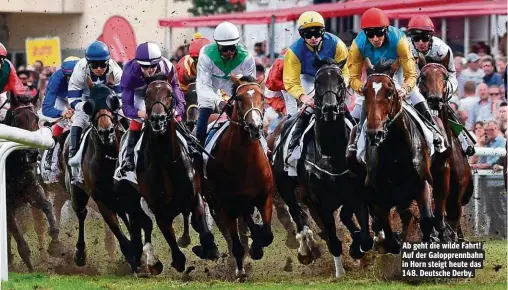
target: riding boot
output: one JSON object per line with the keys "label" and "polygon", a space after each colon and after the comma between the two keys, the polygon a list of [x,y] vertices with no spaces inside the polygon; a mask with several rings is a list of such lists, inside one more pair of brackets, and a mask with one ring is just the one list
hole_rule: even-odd
{"label": "riding boot", "polygon": [[357,147],[357,143],[359,138],[361,134],[360,134],[364,123],[366,119],[366,110],[365,99],[362,103],[362,107],[359,121],[357,124],[357,129],[356,133],[355,140],[352,144],[349,145],[349,154],[353,154],[356,156]]}
{"label": "riding boot", "polygon": [[55,145],[50,148],[49,147],[46,153],[45,165],[44,169],[49,170],[51,170],[52,162],[54,151],[59,139],[57,136],[53,136],[54,144]]}
{"label": "riding boot", "polygon": [[134,149],[140,137],[141,133],[140,131],[135,131],[129,130],[128,132],[125,158],[123,163],[122,168],[125,171],[132,171],[135,169],[134,158]]}
{"label": "riding boot", "polygon": [[434,136],[433,142],[436,147],[442,146],[441,145],[441,140],[438,135],[439,133],[435,131],[439,128],[432,117],[427,102],[423,101],[419,103],[414,105],[414,107],[419,113],[422,116],[431,124],[432,124],[435,129],[436,130],[432,130]]}
{"label": "riding boot", "polygon": [[[305,130],[309,123],[311,118],[312,114],[306,111],[304,111],[302,115],[299,116],[296,122],[294,131],[293,132],[288,148],[288,155],[287,153],[288,158],[293,155],[293,151],[298,149],[299,143],[304,130]],[[299,154],[295,154],[298,156],[293,156],[294,160],[299,158]]]}
{"label": "riding boot", "polygon": [[[472,156],[476,153],[474,147],[475,141],[471,139],[469,135],[466,132],[464,128],[457,136],[458,139],[464,153],[468,156]],[[447,105],[448,112],[449,118],[452,121],[458,124],[461,124],[459,119],[458,117],[449,105]]]}
{"label": "riding boot", "polygon": [[80,163],[78,162],[80,161],[74,160],[74,156],[75,156],[78,150],[79,143],[83,129],[80,127],[76,126],[72,126],[70,134],[71,134],[70,138],[71,144],[70,142],[69,155],[69,162],[68,162],[70,166],[74,166]]}
{"label": "riding boot", "polygon": [[198,119],[196,123],[196,136],[199,141],[203,147],[207,136],[207,130],[208,120],[210,116],[213,112],[213,108],[199,108],[199,114]]}

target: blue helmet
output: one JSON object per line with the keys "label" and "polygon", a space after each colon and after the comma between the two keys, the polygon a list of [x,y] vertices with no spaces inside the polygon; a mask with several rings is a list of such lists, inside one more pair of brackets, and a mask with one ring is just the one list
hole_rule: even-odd
{"label": "blue helmet", "polygon": [[71,56],[69,57],[67,57],[63,62],[61,66],[62,71],[64,75],[71,75],[75,66],[80,59],[79,57]]}
{"label": "blue helmet", "polygon": [[91,44],[90,44],[86,50],[85,55],[87,61],[107,61],[110,59],[110,55],[109,50],[106,44],[100,41],[96,41]]}

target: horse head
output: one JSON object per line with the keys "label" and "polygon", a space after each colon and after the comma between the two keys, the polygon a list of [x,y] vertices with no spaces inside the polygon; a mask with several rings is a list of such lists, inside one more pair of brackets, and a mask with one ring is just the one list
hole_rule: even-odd
{"label": "horse head", "polygon": [[116,135],[115,125],[116,123],[114,115],[118,110],[120,106],[119,98],[113,90],[103,84],[99,84],[92,87],[90,91],[90,98],[83,107],[84,112],[91,116],[92,120],[92,128],[97,134],[102,144],[107,145],[105,146],[113,145],[118,139]]}
{"label": "horse head", "polygon": [[396,120],[402,112],[402,99],[398,94],[393,79],[389,76],[385,74],[373,73],[367,79],[363,92],[365,99],[367,118],[367,126],[366,130],[367,140],[367,150],[366,155],[367,171],[366,186],[370,186],[371,180],[375,180],[375,172],[377,171],[378,159],[377,149],[385,139],[388,133],[389,128]]}
{"label": "horse head", "polygon": [[195,82],[193,82],[188,85],[187,89],[187,93],[185,94],[185,98],[187,106],[186,115],[186,124],[191,131],[192,131],[197,121],[199,113],[199,109],[197,103],[197,97],[196,86]]}
{"label": "horse head", "polygon": [[323,118],[325,122],[334,122],[339,114],[344,114],[345,110],[345,101],[346,85],[342,74],[342,70],[347,60],[345,60],[337,64],[334,59],[328,58],[318,62],[318,70],[315,79],[315,105],[317,109],[316,113],[316,117]]}
{"label": "horse head", "polygon": [[449,52],[443,59],[432,58],[428,57],[424,58],[420,52],[419,57],[420,74],[419,79],[419,87],[421,92],[427,99],[431,108],[435,110],[439,110],[443,104],[447,102],[453,93],[448,91],[448,74],[449,72],[447,68],[450,58],[450,52]]}
{"label": "horse head", "polygon": [[233,94],[232,99],[235,103],[232,121],[237,122],[249,133],[249,138],[252,140],[256,140],[261,138],[263,130],[264,102],[264,95],[260,85],[257,83],[255,78],[248,76],[243,76],[239,79],[235,74],[231,74],[231,79],[233,83]]}
{"label": "horse head", "polygon": [[173,110],[175,99],[172,88],[169,82],[170,77],[166,77],[162,79],[156,79],[148,84],[145,96],[145,102],[147,109],[147,118],[152,131],[157,134],[164,134],[168,126],[168,123],[173,116]]}

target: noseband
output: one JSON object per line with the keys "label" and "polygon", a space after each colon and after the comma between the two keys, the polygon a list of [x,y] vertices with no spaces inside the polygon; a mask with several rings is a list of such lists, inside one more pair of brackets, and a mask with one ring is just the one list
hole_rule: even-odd
{"label": "noseband", "polygon": [[[116,140],[115,131],[116,123],[115,125],[114,119],[113,117],[107,114],[104,113],[97,116],[95,116],[94,120],[91,125],[92,128],[99,138],[102,144],[102,145],[106,145],[106,136],[108,136],[112,135],[112,140]],[[98,129],[96,125],[99,119],[104,116],[107,117],[112,121],[113,126],[106,129]],[[102,151],[98,145],[99,144],[95,144],[95,141],[91,141],[96,145],[95,147],[101,152],[103,156],[110,160],[116,160],[119,158],[110,156]]]}
{"label": "noseband", "polygon": [[[263,110],[262,110],[256,107],[254,107],[253,96],[254,92],[250,93],[250,90],[246,92],[248,96],[251,101],[251,108],[248,109],[243,115],[239,115],[240,122],[236,122],[232,120],[230,120],[231,122],[241,126],[245,128],[244,129],[248,130],[248,126],[245,120],[246,120],[247,115],[252,112],[255,111],[259,112],[261,116],[262,119],[264,115],[264,107]],[[261,89],[261,88],[260,84],[254,82],[250,82],[248,83],[244,83],[239,85],[236,90],[235,93],[234,97],[229,100],[234,100],[237,102],[239,101],[237,96],[240,89],[246,86],[255,86]],[[237,112],[241,112],[239,110],[239,106],[237,106]]]}

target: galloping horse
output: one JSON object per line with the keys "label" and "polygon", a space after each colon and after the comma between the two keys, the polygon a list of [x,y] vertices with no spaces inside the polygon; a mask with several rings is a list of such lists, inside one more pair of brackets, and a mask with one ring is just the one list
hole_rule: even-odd
{"label": "galloping horse", "polygon": [[196,89],[196,84],[193,82],[188,85],[188,90],[186,94],[185,95],[185,100],[187,105],[186,114],[186,125],[191,132],[194,128],[195,124],[196,124],[199,113]]}
{"label": "galloping horse", "polygon": [[[298,251],[298,258],[301,263],[308,264],[321,256],[321,252],[308,225],[308,217],[299,205],[294,190],[299,183],[303,186],[303,200],[308,207],[313,218],[322,230],[330,252],[334,257],[337,278],[344,274],[342,262],[342,244],[336,233],[336,226],[333,213],[342,205],[341,218],[353,237],[353,243],[349,251],[357,258],[363,256],[363,252],[370,250],[373,242],[369,232],[368,209],[355,192],[353,182],[350,178],[346,157],[349,133],[345,122],[345,103],[346,85],[341,71],[346,61],[338,64],[332,59],[325,59],[317,63],[318,69],[315,80],[315,122],[312,130],[306,139],[303,152],[297,164],[297,178],[290,177],[284,170],[284,163],[283,152],[276,153],[274,160],[274,169],[276,182],[279,192],[288,206],[297,226],[298,233],[297,238],[300,242],[300,247]],[[293,119],[289,120],[278,125],[281,129],[284,137],[291,128],[289,125]],[[361,231],[354,223],[352,218],[354,210],[361,227]]]}
{"label": "galloping horse", "polygon": [[[124,194],[115,189],[113,175],[118,157],[119,145],[121,134],[114,112],[118,109],[117,98],[113,91],[103,84],[99,84],[90,88],[90,97],[91,101],[87,101],[84,107],[85,112],[90,115],[92,119],[90,132],[82,142],[86,142],[84,146],[82,160],[83,183],[72,183],[70,187],[72,206],[79,220],[79,233],[74,260],[77,266],[84,266],[86,262],[86,248],[84,236],[84,224],[88,211],[86,207],[91,196],[95,202],[102,216],[117,239],[123,254],[134,273],[138,273],[142,250],[139,215],[130,214],[130,219],[127,219],[125,209],[121,206],[129,203],[121,202]],[[131,241],[129,241],[122,231],[116,214],[120,216],[130,231]],[[69,138],[64,147],[64,163],[68,163]],[[143,213],[139,204],[139,200],[134,201],[130,207],[138,208],[138,212]],[[151,231],[150,225],[148,231],[145,227],[146,238],[149,242]],[[71,175],[70,169],[68,165],[66,174]]]}
{"label": "galloping horse", "polygon": [[[33,271],[33,267],[30,260],[30,249],[19,228],[15,218],[15,211],[25,203],[29,203],[34,207],[43,211],[48,220],[50,229],[49,233],[52,239],[48,248],[49,255],[58,255],[60,250],[59,233],[52,210],[51,204],[46,198],[43,190],[39,183],[36,173],[38,149],[13,151],[6,160],[6,178],[7,222],[8,231],[16,240],[18,251],[23,261],[26,265],[29,271]],[[7,113],[3,124],[35,132],[38,128],[38,117],[35,111],[34,103],[38,100],[29,96],[11,96],[10,101],[11,105]],[[9,236],[8,241],[8,256],[11,261],[12,256]]]}
{"label": "galloping horse", "polygon": [[182,212],[186,217],[192,211],[191,225],[199,233],[201,246],[195,246],[192,251],[201,258],[213,260],[219,258],[219,253],[212,234],[207,224],[202,201],[200,194],[201,186],[200,175],[196,172],[194,165],[185,148],[177,135],[177,124],[173,114],[174,98],[170,84],[167,80],[155,80],[149,84],[146,91],[147,121],[143,134],[140,153],[138,158],[136,172],[140,193],[153,213],[159,227],[171,249],[172,261],[171,266],[180,272],[184,271],[186,259],[177,244],[172,223],[174,218]]}
{"label": "galloping horse", "polygon": [[[243,262],[245,251],[238,234],[238,218],[243,217],[249,227],[253,241],[250,248],[249,253],[252,259],[257,260],[263,258],[263,247],[269,246],[273,240],[273,234],[271,230],[272,204],[274,185],[271,168],[259,139],[262,137],[264,104],[264,96],[260,86],[254,78],[245,76],[239,79],[233,73],[230,78],[234,84],[233,89],[233,95],[229,101],[234,103],[229,126],[217,142],[217,146],[209,153],[215,158],[210,158],[206,166],[207,178],[204,192],[211,209],[213,217],[226,240],[231,239],[232,243],[232,251],[236,261],[236,277],[242,279],[246,276]],[[262,226],[255,224],[252,216],[255,206],[259,211],[263,222]]]}
{"label": "galloping horse", "polygon": [[[432,178],[430,171],[431,160],[427,143],[424,134],[403,105],[404,100],[398,95],[394,81],[390,75],[383,73],[371,73],[368,77],[363,93],[365,97],[367,117],[366,128],[365,162],[366,172],[365,186],[372,191],[370,196],[375,212],[375,217],[384,231],[386,238],[383,242],[384,247],[388,253],[399,253],[401,245],[398,236],[392,231],[389,221],[389,212],[392,207],[396,205],[404,226],[404,233],[406,233],[412,216],[408,209],[413,200],[417,201],[420,213],[420,227],[422,231],[424,241],[430,241],[433,228],[432,199],[430,189]],[[395,62],[391,68],[392,75],[397,69],[399,63]]]}
{"label": "galloping horse", "polygon": [[473,194],[473,186],[471,168],[458,140],[452,131],[450,117],[454,113],[447,104],[453,93],[446,91],[447,85],[448,71],[445,66],[447,66],[450,58],[450,52],[441,60],[427,59],[420,54],[418,63],[421,68],[419,87],[422,93],[427,97],[427,101],[431,109],[438,111],[439,122],[437,119],[437,124],[442,124],[442,130],[444,131],[448,145],[448,150],[435,156],[432,165],[431,170],[434,183],[433,186],[433,192],[435,203],[435,207],[436,229],[439,234],[439,240],[446,241],[450,238],[449,234],[446,230],[445,216],[453,231],[457,231],[457,235],[459,239],[464,239],[460,223],[462,215],[462,207],[468,203]]}

